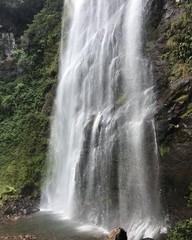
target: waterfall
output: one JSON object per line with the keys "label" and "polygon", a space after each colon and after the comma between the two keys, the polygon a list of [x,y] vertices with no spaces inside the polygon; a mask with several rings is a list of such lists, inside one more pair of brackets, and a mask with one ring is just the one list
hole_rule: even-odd
{"label": "waterfall", "polygon": [[[152,67],[143,50],[143,32],[145,28],[145,21],[147,10],[147,4],[150,0],[73,0],[66,2],[66,8],[70,8],[71,20],[66,44],[64,36],[61,41],[60,67],[59,80],[55,103],[54,118],[52,124],[48,176],[42,190],[41,208],[62,214],[66,218],[77,219],[82,222],[100,226],[109,229],[118,226],[124,227],[128,232],[129,239],[137,240],[141,238],[154,236],[159,230],[161,224],[158,179],[158,155],[154,123],[155,101],[153,86],[153,80]],[[66,31],[64,22],[63,31]]]}

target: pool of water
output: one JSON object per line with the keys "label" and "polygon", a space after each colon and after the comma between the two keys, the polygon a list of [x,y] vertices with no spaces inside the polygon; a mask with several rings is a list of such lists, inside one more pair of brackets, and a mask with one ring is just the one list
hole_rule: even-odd
{"label": "pool of water", "polygon": [[43,213],[41,212],[27,217],[18,221],[7,223],[9,224],[0,225],[0,235],[11,235],[30,234],[34,234],[38,236],[42,236],[44,238],[48,240],[103,240],[106,233],[104,230],[91,226],[86,225],[82,225],[79,223],[66,220],[60,218],[56,215],[53,215],[49,213]]}

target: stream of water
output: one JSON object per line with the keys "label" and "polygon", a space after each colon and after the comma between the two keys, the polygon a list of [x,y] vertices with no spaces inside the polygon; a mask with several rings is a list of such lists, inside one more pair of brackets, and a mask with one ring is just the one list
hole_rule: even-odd
{"label": "stream of water", "polygon": [[[159,176],[158,155],[154,124],[155,100],[153,88],[154,84],[151,64],[144,54],[143,47],[143,40],[147,10],[150,0],[75,0],[66,2],[65,9],[70,8],[71,20],[67,43],[62,36],[61,45],[59,82],[56,96],[50,143],[49,172],[47,180],[43,187],[42,192],[41,208],[63,216],[63,218],[68,218],[109,229],[120,226],[128,230],[128,236],[130,240],[137,240],[143,237],[152,237],[159,231],[161,224],[161,210],[159,198],[159,185],[158,180]],[[66,32],[64,20],[63,33]]]}

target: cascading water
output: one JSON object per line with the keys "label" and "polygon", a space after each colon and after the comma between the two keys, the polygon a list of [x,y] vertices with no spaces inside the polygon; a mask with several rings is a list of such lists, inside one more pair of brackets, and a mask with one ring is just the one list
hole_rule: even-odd
{"label": "cascading water", "polygon": [[[72,5],[72,19],[66,48],[61,47],[60,71],[60,79],[55,102],[55,111],[52,126],[50,149],[50,163],[51,173],[43,188],[42,195],[41,207],[57,213],[62,213],[64,217],[77,219],[81,221],[103,226],[108,229],[117,226],[127,228],[129,239],[139,239],[144,236],[153,236],[160,229],[160,209],[158,183],[158,158],[153,116],[155,108],[153,89],[153,78],[150,62],[144,57],[142,41],[146,8],[148,1],[140,0],[73,0]],[[61,46],[65,46],[64,39]]]}

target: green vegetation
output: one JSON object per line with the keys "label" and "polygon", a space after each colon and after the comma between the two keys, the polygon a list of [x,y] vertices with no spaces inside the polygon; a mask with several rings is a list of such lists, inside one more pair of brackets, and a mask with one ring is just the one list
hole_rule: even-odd
{"label": "green vegetation", "polygon": [[187,95],[182,95],[175,100],[177,102],[183,102],[187,100],[188,99],[188,95],[186,94]]}
{"label": "green vegetation", "polygon": [[164,144],[162,144],[159,149],[160,150],[160,154],[162,157],[168,153],[169,153],[170,149],[169,147]]}
{"label": "green vegetation", "polygon": [[188,207],[191,208],[192,208],[192,182],[191,185],[189,187],[189,194],[186,198]]}
{"label": "green vegetation", "polygon": [[192,103],[191,100],[188,104],[186,111],[181,117],[183,119],[192,115]]}
{"label": "green vegetation", "polygon": [[[174,228],[172,229],[171,230],[168,235],[168,240],[191,240],[192,238],[192,219],[188,219],[188,220],[178,222]],[[189,188],[190,193],[189,194],[186,198],[188,207],[191,208],[192,206],[192,183]]]}
{"label": "green vegetation", "polygon": [[116,101],[116,106],[118,107],[123,105],[123,103],[124,105],[127,100],[127,98],[126,94],[121,94],[123,95],[120,95]]}
{"label": "green vegetation", "polygon": [[192,38],[191,34],[192,30],[192,5],[191,1],[181,1],[176,7],[180,9],[180,13],[175,19],[170,22],[167,22],[167,28],[165,33],[167,38],[167,43],[166,41],[167,48],[167,52],[163,55],[167,63],[167,71],[169,74],[171,80],[180,78],[184,78],[192,75]]}
{"label": "green vegetation", "polygon": [[[169,232],[168,236],[168,240],[191,240],[192,238],[192,219],[187,219],[189,220],[178,222],[177,225]],[[188,207],[192,208],[192,183],[189,188],[190,193],[189,194],[186,198],[188,205]]]}
{"label": "green vegetation", "polygon": [[[190,219],[183,221],[178,222],[174,228],[170,230],[169,234],[168,235],[168,240],[191,240],[192,238],[192,220],[190,217]],[[186,198],[188,207],[191,208],[192,206],[192,183],[189,187],[189,194]]]}
{"label": "green vegetation", "polygon": [[181,117],[183,119],[192,115],[192,109],[188,109]]}
{"label": "green vegetation", "polygon": [[[8,64],[9,60],[12,67],[4,74],[0,74],[0,153],[0,203],[11,195],[16,197],[20,195],[39,197],[40,183],[48,145],[49,127],[49,111],[45,109],[47,99],[57,80],[57,64],[59,48],[61,26],[62,0],[55,1],[46,1],[43,8],[34,18],[33,22],[29,25],[27,30],[23,34],[22,39],[17,50],[15,50],[11,58],[5,60],[3,64]],[[19,0],[13,2],[20,8],[22,4]],[[11,1],[5,1],[8,8]],[[11,4],[10,12],[14,6]],[[12,69],[18,69],[13,71]]]}
{"label": "green vegetation", "polygon": [[191,240],[192,238],[192,219],[191,219],[187,220],[188,221],[178,223],[174,229],[170,231],[169,235],[168,236],[168,240]]}
{"label": "green vegetation", "polygon": [[176,79],[181,78],[185,78],[189,76],[190,76],[191,72],[191,68],[190,64],[182,63],[178,64],[180,63],[176,63],[173,67],[171,73],[171,77],[178,78]]}
{"label": "green vegetation", "polygon": [[[165,74],[168,81],[173,81],[180,78],[187,78],[192,76],[192,39],[191,35],[192,29],[192,4],[190,0],[180,1],[177,4],[175,0],[170,0],[170,2],[174,7],[177,11],[174,18],[170,20],[167,20],[165,29],[163,29],[163,33],[167,40],[166,43],[166,50],[163,57],[166,63],[166,70]],[[178,222],[174,228],[170,230],[168,236],[168,240],[192,240],[192,218],[184,221]],[[185,103],[185,109],[181,117],[183,120],[188,117],[192,115],[192,106],[190,93],[186,94],[184,93],[175,100],[176,103]],[[192,207],[192,186],[191,184],[189,191],[190,192],[187,198],[186,197],[188,207]],[[170,149],[165,146],[161,146],[160,149],[161,156],[167,153]],[[170,128],[175,127],[170,125]]]}
{"label": "green vegetation", "polygon": [[0,194],[0,206],[2,205],[4,201],[11,197],[12,198],[17,197],[15,193],[16,193],[16,190],[14,189],[15,188],[7,185],[0,185],[0,191],[1,189]]}

